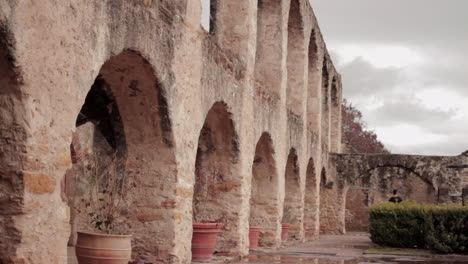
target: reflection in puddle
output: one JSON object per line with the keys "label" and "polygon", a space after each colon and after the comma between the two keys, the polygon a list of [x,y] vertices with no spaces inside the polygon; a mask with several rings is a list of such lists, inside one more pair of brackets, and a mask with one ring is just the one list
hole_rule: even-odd
{"label": "reflection in puddle", "polygon": [[230,263],[249,264],[324,264],[371,264],[375,263],[390,264],[416,264],[420,263],[429,264],[457,264],[468,263],[468,261],[458,260],[444,260],[413,257],[415,258],[407,257],[378,257],[360,258],[348,260],[333,259],[333,257],[329,258],[323,258],[321,257],[296,254],[251,254],[247,260],[243,262],[232,262]]}

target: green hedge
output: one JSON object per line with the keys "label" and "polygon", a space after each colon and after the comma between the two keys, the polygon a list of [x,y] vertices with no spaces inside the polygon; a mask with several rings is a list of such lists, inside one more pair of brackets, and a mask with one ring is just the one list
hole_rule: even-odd
{"label": "green hedge", "polygon": [[438,205],[420,204],[410,201],[406,201],[398,204],[386,202],[373,205],[370,209],[370,228],[371,240],[375,243],[383,246],[413,248],[425,248],[434,250],[443,253],[468,253],[468,207],[459,205],[452,205],[442,204]]}

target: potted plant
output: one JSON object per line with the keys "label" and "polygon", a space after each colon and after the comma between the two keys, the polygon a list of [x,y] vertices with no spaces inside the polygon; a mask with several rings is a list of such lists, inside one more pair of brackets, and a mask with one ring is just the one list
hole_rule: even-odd
{"label": "potted plant", "polygon": [[258,248],[259,240],[262,227],[258,226],[250,226],[249,229],[249,248],[250,250],[254,250]]}
{"label": "potted plant", "polygon": [[287,241],[289,236],[289,232],[291,228],[291,223],[293,222],[293,218],[291,214],[291,208],[288,207],[284,209],[282,222],[281,237],[282,241]]}
{"label": "potted plant", "polygon": [[95,152],[91,161],[87,166],[82,166],[83,172],[82,176],[87,178],[88,183],[87,188],[89,192],[85,193],[79,201],[79,203],[74,204],[75,215],[81,218],[83,223],[86,227],[82,229],[93,230],[92,232],[78,232],[76,247],[76,254],[79,264],[127,264],[131,257],[131,236],[122,231],[121,226],[123,224],[122,213],[126,210],[124,201],[126,190],[128,184],[126,175],[123,168],[124,161],[114,156],[98,162],[98,156]]}
{"label": "potted plant", "polygon": [[199,262],[207,262],[212,258],[216,244],[218,234],[223,226],[223,224],[215,223],[204,222],[202,223],[193,223],[192,249],[192,261]]}
{"label": "potted plant", "polygon": [[194,194],[193,207],[194,208],[193,215],[193,229],[191,250],[192,252],[192,261],[197,262],[206,262],[210,260],[213,256],[215,249],[218,236],[224,226],[223,224],[213,219],[207,212],[207,202],[205,201],[205,197],[200,194],[205,194],[207,193],[202,191],[198,190]]}

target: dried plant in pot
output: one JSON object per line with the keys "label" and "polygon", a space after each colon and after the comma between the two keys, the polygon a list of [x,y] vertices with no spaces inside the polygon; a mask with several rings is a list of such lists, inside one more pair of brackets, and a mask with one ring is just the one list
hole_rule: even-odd
{"label": "dried plant in pot", "polygon": [[[194,198],[194,207],[193,215],[194,213],[193,226],[192,245],[191,249],[192,253],[192,261],[197,262],[208,262],[212,258],[215,248],[218,236],[222,229],[224,225],[218,220],[212,220],[217,217],[206,213],[209,208],[208,203],[196,195]],[[199,194],[204,192],[196,192]]]}
{"label": "dried plant in pot", "polygon": [[88,230],[94,230],[91,232],[78,232],[78,236],[76,246],[76,256],[80,264],[127,264],[131,256],[131,240],[132,236],[124,232],[122,227],[125,221],[121,213],[127,211],[125,198],[126,190],[129,186],[127,178],[123,168],[124,160],[114,157],[103,164],[97,160],[98,155],[95,152],[93,162],[87,166],[83,168],[83,176],[85,176],[88,182],[88,191],[78,202],[74,203],[74,208],[76,215],[81,218],[82,222],[87,224]]}

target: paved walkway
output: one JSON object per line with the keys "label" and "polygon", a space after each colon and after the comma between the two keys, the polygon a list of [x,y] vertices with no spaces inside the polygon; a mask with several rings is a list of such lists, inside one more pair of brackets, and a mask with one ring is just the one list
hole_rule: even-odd
{"label": "paved walkway", "polygon": [[[224,258],[216,258],[210,264],[230,263],[237,264],[369,264],[373,263],[392,264],[459,264],[463,263],[468,264],[468,256],[435,256],[431,257],[405,256],[374,254],[365,254],[365,250],[374,246],[366,233],[352,233],[347,235],[323,235],[319,240],[293,245],[277,250],[265,249],[261,249],[251,252],[250,256],[243,260],[228,260]],[[69,259],[68,264],[77,264],[74,254],[74,248],[69,248]]]}
{"label": "paved walkway", "polygon": [[230,261],[226,263],[253,264],[267,263],[272,264],[336,264],[368,264],[372,263],[395,264],[455,264],[468,263],[468,256],[443,256],[429,257],[407,256],[388,255],[376,254],[365,254],[365,250],[376,246],[370,240],[368,234],[362,233],[351,233],[347,235],[322,235],[319,240],[299,244],[274,251],[270,250],[260,250],[252,252],[248,259],[243,261]]}

